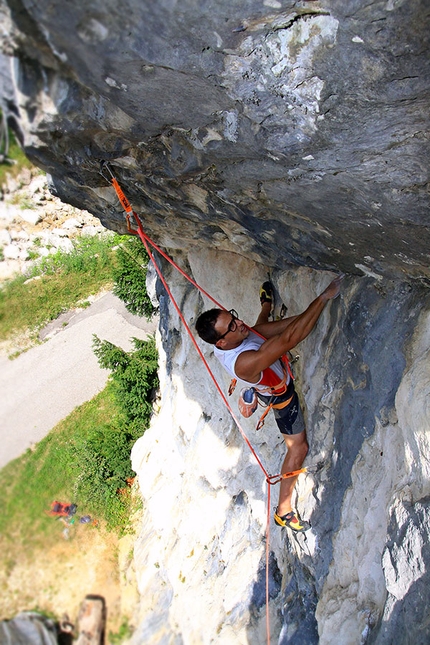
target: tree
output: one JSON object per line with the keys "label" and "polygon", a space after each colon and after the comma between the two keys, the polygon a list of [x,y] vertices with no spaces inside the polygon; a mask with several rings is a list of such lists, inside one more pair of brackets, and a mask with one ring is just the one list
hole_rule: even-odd
{"label": "tree", "polygon": [[155,310],[147,293],[146,286],[147,265],[149,260],[148,255],[140,239],[131,235],[127,240],[123,242],[117,251],[117,266],[113,269],[114,287],[113,292],[124,302],[128,311],[135,315],[145,316],[148,321],[152,316]]}

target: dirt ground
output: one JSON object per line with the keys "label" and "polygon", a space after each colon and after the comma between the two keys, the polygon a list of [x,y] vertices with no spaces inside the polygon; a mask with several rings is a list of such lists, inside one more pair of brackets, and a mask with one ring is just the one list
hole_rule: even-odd
{"label": "dirt ground", "polygon": [[11,618],[21,611],[29,611],[34,610],[46,613],[58,620],[66,619],[75,625],[80,605],[87,594],[102,596],[105,600],[107,612],[106,645],[110,643],[109,632],[117,633],[121,624],[125,620],[132,628],[133,619],[138,603],[138,595],[132,560],[135,535],[126,535],[120,539],[112,533],[107,532],[103,528],[77,522],[72,526],[65,526],[59,519],[53,518],[53,530],[58,533],[58,541],[50,548],[33,552],[31,558],[9,552],[6,566],[0,570],[0,619]]}

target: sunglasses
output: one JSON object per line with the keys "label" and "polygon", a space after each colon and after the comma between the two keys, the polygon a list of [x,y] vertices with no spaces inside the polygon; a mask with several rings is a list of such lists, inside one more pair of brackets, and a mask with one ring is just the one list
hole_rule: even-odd
{"label": "sunglasses", "polygon": [[231,314],[232,318],[228,326],[228,328],[226,332],[218,337],[218,341],[224,338],[229,332],[234,332],[237,328],[237,321],[239,317],[237,311],[233,309],[232,309],[227,312]]}

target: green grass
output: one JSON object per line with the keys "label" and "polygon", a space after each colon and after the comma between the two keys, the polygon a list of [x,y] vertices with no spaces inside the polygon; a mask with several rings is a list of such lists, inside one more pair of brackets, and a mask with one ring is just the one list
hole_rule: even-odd
{"label": "green grass", "polygon": [[[0,340],[5,340],[13,334],[29,329],[36,333],[44,324],[56,318],[63,312],[75,306],[81,301],[105,288],[112,288],[112,273],[116,260],[116,252],[111,249],[121,237],[111,233],[101,237],[80,237],[75,243],[75,249],[70,253],[59,251],[54,255],[46,257],[24,276],[20,275],[5,283],[0,290]],[[29,282],[29,278],[38,278]]]}
{"label": "green grass", "polygon": [[[81,489],[79,485],[84,465],[88,468],[89,464],[83,461],[88,442],[95,433],[110,439],[115,437],[118,443],[124,445],[124,434],[121,429],[120,418],[112,391],[113,386],[109,385],[92,400],[78,407],[49,434],[37,444],[34,450],[28,449],[23,456],[7,464],[0,472],[0,534],[7,543],[31,549],[44,545],[48,547],[52,541],[58,539],[51,525],[57,520],[47,514],[52,501],[71,502],[78,504],[77,517],[88,514],[99,520],[106,520],[110,528],[121,532],[126,526],[130,511],[130,495],[115,494],[104,500],[97,488],[96,478],[94,486],[87,486]],[[127,486],[124,477],[133,475],[129,461],[130,445],[127,444],[128,473],[124,472],[123,486]]]}
{"label": "green grass", "polygon": [[115,633],[111,631],[109,633],[109,641],[110,645],[123,645],[124,641],[130,638],[133,634],[133,630],[129,623],[127,619],[123,619],[118,631]]}

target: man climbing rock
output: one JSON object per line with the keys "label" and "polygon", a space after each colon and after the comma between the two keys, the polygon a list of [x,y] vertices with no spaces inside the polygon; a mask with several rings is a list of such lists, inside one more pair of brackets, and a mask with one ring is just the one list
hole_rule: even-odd
{"label": "man climbing rock", "polygon": [[[215,308],[207,311],[200,315],[196,322],[197,333],[205,341],[214,345],[214,354],[232,377],[239,379],[255,391],[260,402],[273,409],[276,422],[287,446],[287,451],[280,474],[300,470],[308,451],[305,423],[293,382],[283,358],[286,353],[307,337],[314,327],[327,303],[338,296],[343,275],[334,279],[329,285],[308,307],[302,314],[275,321],[268,321],[273,302],[273,290],[270,282],[265,282],[260,289],[261,312],[254,327],[250,328],[239,317],[235,310],[227,311]],[[308,522],[302,521],[292,507],[292,496],[297,477],[281,479],[278,506],[274,515],[275,522],[281,526],[286,526],[297,532],[309,530],[310,526]]]}

